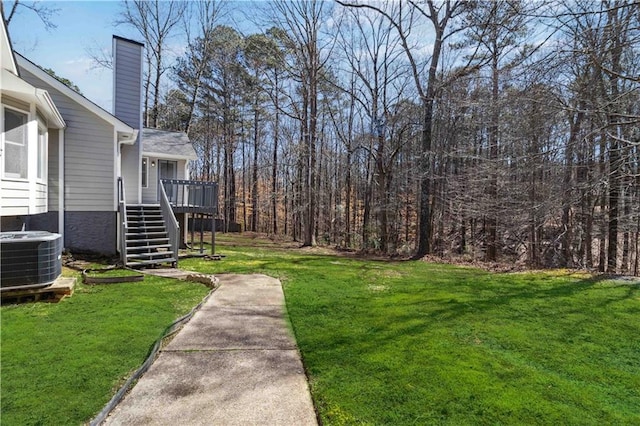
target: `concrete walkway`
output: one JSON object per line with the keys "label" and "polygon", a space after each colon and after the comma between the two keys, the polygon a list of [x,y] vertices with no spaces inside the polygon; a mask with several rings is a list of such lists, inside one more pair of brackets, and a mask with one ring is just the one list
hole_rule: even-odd
{"label": "concrete walkway", "polygon": [[318,425],[301,361],[293,336],[284,316],[284,298],[280,281],[263,275],[219,275],[220,286],[191,320],[162,351],[158,358],[125,398],[114,410],[104,424],[111,425]]}

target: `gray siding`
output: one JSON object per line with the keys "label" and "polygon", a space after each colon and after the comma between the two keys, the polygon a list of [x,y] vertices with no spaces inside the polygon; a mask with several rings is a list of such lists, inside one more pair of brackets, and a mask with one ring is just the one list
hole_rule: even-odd
{"label": "gray siding", "polygon": [[[142,52],[143,48],[140,44],[114,37],[114,115],[121,120],[135,129],[141,129],[142,117]],[[123,145],[121,149],[121,169],[125,187],[125,191],[128,203],[139,203],[141,156],[140,133],[133,146]]]}
{"label": "gray siding", "polygon": [[21,69],[22,78],[37,87],[47,90],[67,124],[64,146],[65,164],[65,211],[114,211],[115,195],[114,191],[115,185],[114,131],[113,126],[25,70]]}
{"label": "gray siding", "polygon": [[65,212],[65,240],[64,244],[65,248],[75,253],[90,253],[106,255],[115,255],[117,243],[117,216],[116,212],[98,212],[92,211],[78,212],[80,211],[70,212]]}
{"label": "gray siding", "polygon": [[117,38],[114,38],[114,115],[135,129],[139,129],[141,124],[142,64],[142,46],[138,44]]}

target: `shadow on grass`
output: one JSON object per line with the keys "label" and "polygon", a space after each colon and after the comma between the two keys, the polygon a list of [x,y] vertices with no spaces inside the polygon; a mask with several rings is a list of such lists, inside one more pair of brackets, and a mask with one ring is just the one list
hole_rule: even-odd
{"label": "shadow on grass", "polygon": [[[399,260],[379,260],[268,247],[250,248],[240,243],[237,248],[228,248],[228,259],[216,265],[217,272],[262,273],[283,279],[287,309],[314,391],[314,399],[327,424],[340,423],[340,416],[365,423],[412,424],[418,416],[434,416],[454,424],[487,423],[563,423],[579,424],[586,418],[603,423],[619,423],[622,405],[627,413],[637,413],[637,393],[629,392],[637,381],[638,370],[637,335],[640,329],[633,315],[640,286],[608,284],[609,277],[575,278],[571,272],[563,276],[541,274],[498,274],[466,267]],[[476,412],[486,413],[474,418]]]}

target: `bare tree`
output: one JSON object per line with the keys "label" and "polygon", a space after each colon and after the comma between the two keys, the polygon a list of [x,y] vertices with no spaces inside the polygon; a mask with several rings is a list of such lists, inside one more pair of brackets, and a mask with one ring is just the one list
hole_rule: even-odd
{"label": "bare tree", "polygon": [[169,38],[180,25],[188,3],[180,1],[138,0],[124,0],[123,7],[120,18],[115,24],[120,25],[127,25],[138,31],[145,43],[146,65],[147,72],[145,84],[145,126],[157,127],[158,108],[160,100],[160,86],[162,77],[169,67],[165,63],[165,55]]}
{"label": "bare tree", "polygon": [[294,77],[300,83],[301,103],[299,118],[301,127],[301,136],[305,146],[305,170],[304,189],[305,193],[304,208],[303,245],[308,246],[315,245],[316,215],[316,205],[315,191],[317,183],[317,175],[318,107],[319,85],[324,64],[320,35],[320,29],[329,6],[324,2],[316,0],[306,1],[290,1],[280,0],[272,3],[273,15],[279,26],[286,30],[289,36],[295,45],[295,54],[297,73]]}
{"label": "bare tree", "polygon": [[[192,4],[185,14],[185,20],[184,25],[187,38],[187,52],[183,58],[179,58],[173,69],[175,77],[179,86],[188,96],[188,113],[187,124],[184,130],[189,135],[193,120],[195,108],[202,86],[203,78],[211,53],[211,37],[213,28],[217,25],[220,18],[224,11],[222,3],[218,0],[202,0]],[[191,27],[193,16],[197,19],[197,33],[193,34]]]}
{"label": "bare tree", "polygon": [[[17,12],[21,9],[28,9],[35,13],[40,19],[48,31],[50,31],[58,27],[54,22],[53,17],[59,13],[60,9],[58,8],[49,6],[43,1],[32,1],[26,2],[22,0],[7,1],[9,2],[0,1],[0,13],[5,19],[7,27],[10,25]],[[5,3],[7,3],[8,14],[5,10]]]}
{"label": "bare tree", "polygon": [[[639,59],[637,47],[640,40],[640,30],[637,1],[616,0],[597,3],[581,1],[566,4],[558,18],[558,22],[567,39],[572,61],[588,71],[583,85],[578,75],[572,93],[579,100],[586,141],[590,141],[588,158],[593,158],[598,167],[588,168],[593,174],[579,174],[591,191],[598,194],[599,204],[590,209],[598,214],[595,223],[598,227],[600,237],[598,267],[601,271],[615,272],[618,268],[620,231],[624,229],[622,236],[622,248],[623,268],[628,268],[630,243],[629,228],[634,226],[633,212],[634,183],[634,178],[629,179],[629,171],[633,170],[638,161],[632,135],[640,120],[636,109],[637,101],[638,81],[634,76],[638,73]],[[587,241],[583,250],[590,265],[591,248]],[[586,224],[588,240],[591,235],[591,221]]]}
{"label": "bare tree", "polygon": [[[402,2],[397,3],[391,2],[379,6],[366,3],[350,3],[338,0],[338,3],[344,6],[373,10],[385,17],[390,25],[395,29],[400,40],[401,45],[408,59],[414,82],[423,106],[422,134],[419,171],[420,181],[420,204],[419,226],[416,257],[421,257],[431,252],[430,242],[432,230],[431,203],[431,188],[432,184],[431,175],[434,107],[439,84],[437,71],[446,40],[461,29],[451,29],[450,24],[464,9],[466,2],[449,0],[438,2],[431,0],[420,1],[410,0],[407,5]],[[417,26],[417,22],[420,18],[424,19],[434,31],[434,42],[431,56],[428,62],[428,71],[425,77],[421,72],[415,53],[415,47],[410,44],[411,28]],[[390,10],[389,5],[393,6]]]}
{"label": "bare tree", "polygon": [[[375,198],[377,225],[376,245],[381,252],[388,253],[390,228],[389,218],[392,213],[391,204],[391,185],[395,168],[395,156],[400,152],[394,144],[392,118],[394,105],[399,105],[406,88],[406,76],[403,58],[404,54],[399,39],[386,21],[385,17],[372,11],[361,13],[354,9],[350,9],[342,22],[342,29],[339,34],[339,43],[342,53],[341,61],[348,66],[344,71],[354,76],[355,81],[349,83],[352,87],[343,88],[366,114],[369,122],[367,137],[371,139],[369,146],[359,146],[373,158],[374,168],[371,192],[375,190]],[[365,250],[369,244],[369,230],[366,225],[363,230],[363,243]]]}

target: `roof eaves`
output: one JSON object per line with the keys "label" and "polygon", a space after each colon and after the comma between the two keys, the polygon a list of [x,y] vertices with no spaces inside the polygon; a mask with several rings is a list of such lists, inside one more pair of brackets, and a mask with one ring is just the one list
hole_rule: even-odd
{"label": "roof eaves", "polygon": [[186,155],[182,154],[178,154],[172,153],[173,154],[157,152],[149,151],[143,149],[142,154],[145,156],[161,158],[173,159],[180,160],[196,160],[198,155],[195,155],[195,150],[193,154]]}
{"label": "roof eaves", "polygon": [[[10,55],[11,65],[12,66],[10,70],[19,77],[20,75],[15,54],[9,33],[4,15],[4,11],[2,7],[0,7],[0,17],[2,29],[4,35],[7,43]],[[7,66],[4,63],[3,66]]]}
{"label": "roof eaves", "polygon": [[46,104],[48,108],[49,112],[49,117],[57,128],[66,128],[66,123],[54,103],[49,93],[45,90],[40,89],[36,89],[36,92]]}

